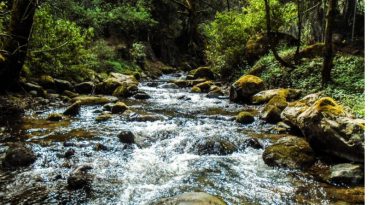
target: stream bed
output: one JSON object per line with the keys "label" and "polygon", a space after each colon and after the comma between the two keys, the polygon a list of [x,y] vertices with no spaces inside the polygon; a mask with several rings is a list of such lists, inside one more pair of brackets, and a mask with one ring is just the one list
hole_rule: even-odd
{"label": "stream bed", "polygon": [[[269,124],[256,118],[255,122],[249,125],[242,125],[233,120],[235,115],[241,111],[256,112],[256,107],[231,103],[225,98],[207,98],[205,94],[189,93],[190,89],[171,89],[161,86],[171,79],[178,78],[173,75],[165,75],[156,82],[142,82],[139,89],[149,94],[152,98],[144,100],[127,99],[122,101],[128,105],[131,112],[114,115],[109,121],[97,122],[96,118],[103,109],[103,105],[83,106],[79,116],[57,122],[49,122],[45,120],[50,113],[62,113],[67,105],[53,105],[39,107],[29,110],[25,114],[23,122],[18,128],[24,140],[28,142],[37,156],[37,160],[31,167],[14,170],[0,170],[0,204],[119,204],[138,205],[149,204],[161,198],[170,197],[184,192],[201,191],[218,196],[231,205],[240,204],[248,205],[261,204],[327,204],[331,203],[322,185],[310,176],[298,171],[274,168],[266,165],[262,159],[263,149],[242,146],[250,133],[262,133],[268,130]],[[67,190],[67,177],[77,166],[86,164],[94,168],[89,171],[94,177],[90,189]],[[225,155],[199,152],[199,146],[209,141],[229,142],[235,146],[234,152]],[[131,131],[135,136],[136,145],[125,145],[119,141],[117,135],[123,131]],[[159,120],[151,121],[134,120],[134,117],[143,115],[159,116]],[[63,156],[70,148],[76,152],[71,158]],[[0,144],[1,153],[6,149],[6,145]],[[107,150],[98,149],[103,145]]]}

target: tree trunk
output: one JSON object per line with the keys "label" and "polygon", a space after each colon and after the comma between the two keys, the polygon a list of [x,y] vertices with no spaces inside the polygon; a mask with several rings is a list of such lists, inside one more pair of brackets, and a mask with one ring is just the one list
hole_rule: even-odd
{"label": "tree trunk", "polygon": [[328,8],[326,17],[325,38],[325,45],[324,58],[322,72],[322,84],[323,86],[331,82],[331,72],[333,65],[333,56],[332,39],[334,20],[335,11],[337,3],[337,0],[328,0]]}
{"label": "tree trunk", "polygon": [[14,90],[18,89],[18,82],[20,74],[22,68],[27,54],[29,37],[30,38],[34,15],[37,4],[37,0],[14,0],[13,3],[11,20],[9,26],[9,33],[11,37],[5,44],[4,50],[7,52],[4,55],[5,60],[0,62],[0,90],[6,91],[7,90]]}
{"label": "tree trunk", "polygon": [[276,60],[283,66],[291,68],[295,68],[294,66],[288,63],[281,58],[278,54],[276,50],[275,45],[276,43],[274,38],[272,38],[271,34],[271,30],[270,9],[269,5],[268,0],[264,0],[265,6],[266,18],[267,36],[268,43],[271,50]]}
{"label": "tree trunk", "polygon": [[298,34],[297,36],[298,42],[294,57],[295,64],[299,63],[298,62],[298,57],[300,49],[301,41],[302,25],[302,23],[301,4],[300,0],[297,0],[297,11],[298,23],[297,27],[298,25]]}

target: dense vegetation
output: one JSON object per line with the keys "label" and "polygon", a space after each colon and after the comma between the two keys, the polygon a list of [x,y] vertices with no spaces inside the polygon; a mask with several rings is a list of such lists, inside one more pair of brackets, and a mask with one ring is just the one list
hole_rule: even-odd
{"label": "dense vegetation", "polygon": [[[148,63],[160,61],[181,70],[188,70],[204,65],[210,66],[220,77],[222,81],[232,81],[242,74],[258,70],[256,74],[264,78],[269,87],[290,87],[301,88],[308,92],[323,90],[343,102],[360,115],[364,115],[364,52],[363,48],[364,32],[364,1],[357,1],[356,5],[350,1],[339,1],[335,8],[334,45],[337,49],[332,76],[333,81],[325,86],[320,84],[321,78],[322,54],[307,58],[303,55],[298,61],[296,57],[299,51],[304,52],[305,46],[321,42],[325,39],[325,15],[329,6],[322,1],[238,0],[217,1],[135,0],[122,1],[88,0],[65,0],[61,1],[40,1],[37,7],[26,60],[22,73],[26,78],[45,74],[78,82],[93,79],[113,71],[123,73],[146,73],[156,65],[161,67],[161,63]],[[0,26],[2,52],[6,52],[5,46],[10,37],[8,33],[12,11],[12,1],[1,1],[0,6],[1,11]],[[269,49],[270,42],[275,42],[276,52],[280,54],[284,60],[293,65],[294,69],[288,68],[279,62]],[[267,36],[267,19],[265,13],[265,2],[269,3],[270,11],[271,38]],[[1,53],[1,59],[5,60],[5,53]]]}

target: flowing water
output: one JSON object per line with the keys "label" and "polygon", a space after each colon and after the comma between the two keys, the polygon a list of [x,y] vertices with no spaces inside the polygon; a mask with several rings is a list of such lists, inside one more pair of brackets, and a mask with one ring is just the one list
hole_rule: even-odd
{"label": "flowing water", "polygon": [[[202,94],[189,93],[189,89],[167,89],[158,87],[174,76],[163,76],[157,83],[157,87],[151,87],[146,83],[142,83],[139,88],[149,94],[152,98],[145,100],[130,99],[123,101],[128,104],[133,113],[159,115],[161,119],[156,121],[137,122],[128,119],[134,114],[117,115],[105,122],[95,122],[96,118],[103,106],[83,106],[79,116],[57,123],[49,123],[44,120],[49,113],[64,112],[65,106],[50,106],[29,110],[21,127],[23,135],[30,144],[37,155],[37,160],[31,167],[17,170],[0,171],[0,204],[129,204],[133,205],[148,204],[161,198],[173,196],[184,192],[201,191],[220,196],[229,204],[300,204],[304,203],[325,204],[329,203],[327,197],[319,183],[300,172],[269,167],[262,160],[262,149],[241,146],[248,137],[248,133],[263,133],[269,125],[257,119],[252,125],[241,125],[232,120],[233,116],[244,110],[254,111],[255,107],[233,104],[227,99],[211,99]],[[77,167],[84,164],[92,165],[93,169],[89,171],[94,177],[90,190],[81,190],[71,191],[66,188],[68,174]],[[197,150],[200,144],[208,140],[227,141],[233,143],[238,149],[231,154],[226,155],[204,154],[200,155]],[[132,131],[136,136],[136,145],[126,146],[118,140],[117,135],[122,131]],[[75,149],[75,155],[68,160],[63,154],[69,149]],[[108,146],[108,150],[95,150],[98,143]],[[2,153],[7,148],[3,143],[0,147]]]}

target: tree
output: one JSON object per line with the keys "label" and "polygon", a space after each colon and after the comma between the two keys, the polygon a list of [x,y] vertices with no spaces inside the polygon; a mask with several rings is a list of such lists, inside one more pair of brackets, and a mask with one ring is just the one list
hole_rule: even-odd
{"label": "tree", "polygon": [[267,38],[268,40],[269,47],[271,50],[276,60],[283,66],[291,68],[295,68],[294,66],[287,62],[282,59],[278,54],[275,47],[276,47],[276,39],[271,37],[271,30],[272,32],[271,25],[270,8],[268,0],[264,0],[266,17]]}
{"label": "tree", "polygon": [[29,38],[30,38],[33,22],[35,12],[38,2],[37,0],[14,0],[11,12],[12,12],[9,27],[9,33],[10,37],[5,43],[3,52],[4,58],[0,63],[0,90],[10,90],[19,88],[18,82],[21,70],[23,66],[27,54]]}
{"label": "tree", "polygon": [[333,51],[332,38],[334,26],[334,21],[335,11],[337,3],[337,0],[328,0],[328,6],[326,18],[325,37],[325,47],[323,64],[322,73],[322,84],[325,85],[331,82],[331,72],[333,65]]}

